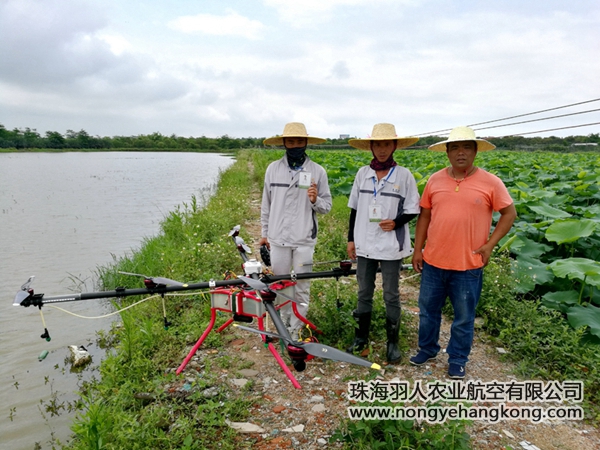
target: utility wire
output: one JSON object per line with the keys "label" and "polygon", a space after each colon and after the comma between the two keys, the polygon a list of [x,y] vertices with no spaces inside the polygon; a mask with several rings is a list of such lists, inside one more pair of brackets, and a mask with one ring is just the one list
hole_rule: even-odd
{"label": "utility wire", "polygon": [[494,128],[504,127],[513,125],[533,122],[547,120],[557,118],[570,116],[582,114],[591,112],[595,112],[600,111],[600,108],[596,109],[578,112],[554,116],[543,118],[523,121],[517,122],[513,122],[506,124],[490,126],[491,127],[474,128],[474,130],[482,130]]}
{"label": "utility wire", "polygon": [[[593,102],[600,101],[600,98],[590,100],[547,109],[524,114],[517,115],[499,119],[483,122],[468,125],[466,125],[470,127],[492,123],[512,119],[541,113],[555,110],[579,105]],[[416,137],[420,136],[433,135],[437,133],[442,133],[452,131],[452,127],[447,129],[445,129],[424,133],[413,135]]]}
{"label": "utility wire", "polygon": [[[515,136],[521,136],[525,135],[545,132],[575,128],[596,125],[600,125],[600,122],[591,123],[571,126],[556,128],[536,131],[521,133],[516,133],[499,136],[487,136],[486,139],[501,138]],[[420,146],[414,146],[406,147],[407,150],[412,150],[417,149],[428,148],[430,145],[424,145]]]}
{"label": "utility wire", "polygon": [[600,97],[596,99],[590,100],[582,102],[571,104],[553,108],[548,109],[520,115],[490,121],[473,124],[468,126],[476,126],[496,122],[525,116],[551,111],[568,107],[589,103],[593,102],[600,101]]}
{"label": "utility wire", "polygon": [[546,132],[566,129],[583,127],[588,126],[596,125],[600,125],[600,122],[594,122],[596,123],[591,123],[572,126],[556,128],[544,130],[522,133],[517,133],[509,134],[501,136],[496,136],[494,137],[501,138],[511,136],[520,136],[530,134]]}

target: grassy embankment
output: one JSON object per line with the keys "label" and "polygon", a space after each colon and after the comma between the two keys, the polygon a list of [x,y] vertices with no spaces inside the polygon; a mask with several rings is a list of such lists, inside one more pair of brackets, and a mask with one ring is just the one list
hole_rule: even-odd
{"label": "grassy embankment", "polygon": [[[175,381],[177,377],[166,369],[178,366],[189,347],[207,326],[210,303],[207,293],[199,295],[186,295],[167,303],[168,318],[177,325],[164,330],[161,322],[162,308],[160,300],[153,300],[122,313],[122,325],[103,337],[114,345],[114,349],[102,364],[100,380],[83,386],[79,413],[73,427],[76,437],[70,449],[165,448],[236,448],[235,432],[225,425],[225,420],[246,421],[250,404],[260,400],[260,393],[243,397],[230,396],[223,385],[216,397],[206,398],[200,395],[202,388],[220,385],[207,360],[202,376],[194,381],[195,392],[182,401],[166,396],[164,386]],[[233,226],[252,218],[250,204],[251,191],[262,185],[263,172],[275,153],[243,151],[239,153],[237,162],[222,175],[215,195],[209,199],[193,199],[170,214],[164,221],[160,235],[146,241],[142,248],[130,258],[119,259],[113,266],[101,269],[101,279],[107,289],[127,285],[132,281],[115,273],[119,270],[157,275],[191,282],[222,278],[227,269],[239,269],[240,261],[227,234]],[[489,333],[503,346],[510,350],[509,357],[519,362],[519,372],[528,378],[585,379],[587,413],[590,418],[598,414],[598,370],[600,359],[596,348],[581,344],[579,333],[553,319],[553,315],[535,302],[517,300],[511,291],[512,279],[508,258],[499,256],[488,266],[482,299],[479,309]],[[374,421],[367,423],[346,423],[341,434],[348,442],[348,448],[372,448],[375,442],[402,442],[410,448],[467,448],[467,438],[463,433],[463,422],[452,422],[431,427],[416,427],[410,422],[387,423]],[[309,316],[325,333],[324,344],[342,346],[350,341],[353,330],[351,314],[355,301],[355,287],[341,285],[339,296],[343,301],[339,311],[336,304],[337,293],[330,281],[313,281],[311,310]],[[335,198],[333,212],[321,218],[320,235],[315,260],[321,261],[345,258],[347,211],[345,197]],[[382,301],[376,301],[373,339],[383,345],[372,353],[379,359],[383,350],[385,313]],[[221,335],[212,332],[203,346],[216,347],[222,346]],[[402,342],[414,342],[414,333],[404,326]],[[135,393],[149,393],[152,400],[136,397]],[[249,240],[243,229],[242,236]]]}

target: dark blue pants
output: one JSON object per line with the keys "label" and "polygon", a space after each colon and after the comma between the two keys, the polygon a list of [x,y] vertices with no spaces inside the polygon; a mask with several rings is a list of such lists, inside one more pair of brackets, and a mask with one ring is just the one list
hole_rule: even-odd
{"label": "dark blue pants", "polygon": [[454,310],[454,320],[452,324],[450,341],[446,350],[449,357],[449,363],[466,365],[471,350],[474,333],[475,310],[481,294],[483,277],[483,268],[461,271],[439,269],[424,262],[421,277],[421,283],[419,299],[420,316],[419,331],[419,346],[420,350],[430,356],[434,356],[440,351],[439,340],[442,308],[448,296]]}

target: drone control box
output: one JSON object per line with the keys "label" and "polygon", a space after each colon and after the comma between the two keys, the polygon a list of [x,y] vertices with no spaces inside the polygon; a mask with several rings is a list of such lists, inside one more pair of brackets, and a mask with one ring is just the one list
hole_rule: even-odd
{"label": "drone control box", "polygon": [[[266,309],[263,304],[261,299],[254,290],[245,289],[239,290],[232,288],[219,288],[210,291],[211,297],[211,307],[218,310],[236,313],[236,314],[254,317],[263,317],[266,313]],[[289,297],[294,298],[295,292],[295,282],[284,280],[271,285],[269,289],[280,292]],[[278,295],[273,304],[278,308],[289,301]]]}
{"label": "drone control box", "polygon": [[254,274],[261,274],[263,269],[261,263],[255,259],[251,259],[245,262],[244,262],[243,266],[245,273],[245,275],[249,277]]}
{"label": "drone control box", "polygon": [[232,308],[231,297],[236,293],[230,288],[219,288],[210,291],[211,299],[211,307],[219,310],[231,312]]}

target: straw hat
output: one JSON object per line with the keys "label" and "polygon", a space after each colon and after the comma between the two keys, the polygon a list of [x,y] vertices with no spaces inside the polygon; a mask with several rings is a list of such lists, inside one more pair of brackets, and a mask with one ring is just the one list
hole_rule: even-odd
{"label": "straw hat", "polygon": [[495,149],[495,145],[483,139],[476,138],[474,130],[468,127],[463,126],[453,128],[447,140],[429,146],[429,149],[435,151],[446,151],[447,149],[446,144],[451,142],[464,141],[473,141],[477,142],[477,151],[487,151]]}
{"label": "straw hat", "polygon": [[363,139],[349,139],[348,144],[358,149],[365,150],[371,150],[371,141],[380,140],[397,140],[397,148],[402,148],[407,147],[417,142],[420,139],[416,137],[398,137],[394,125],[386,123],[381,123],[374,125],[373,130],[370,137]]}
{"label": "straw hat", "polygon": [[275,145],[280,146],[284,145],[283,140],[286,137],[296,137],[307,138],[307,145],[324,143],[326,139],[316,137],[308,136],[304,123],[292,122],[286,124],[284,128],[283,134],[268,138],[263,141],[263,145]]}

